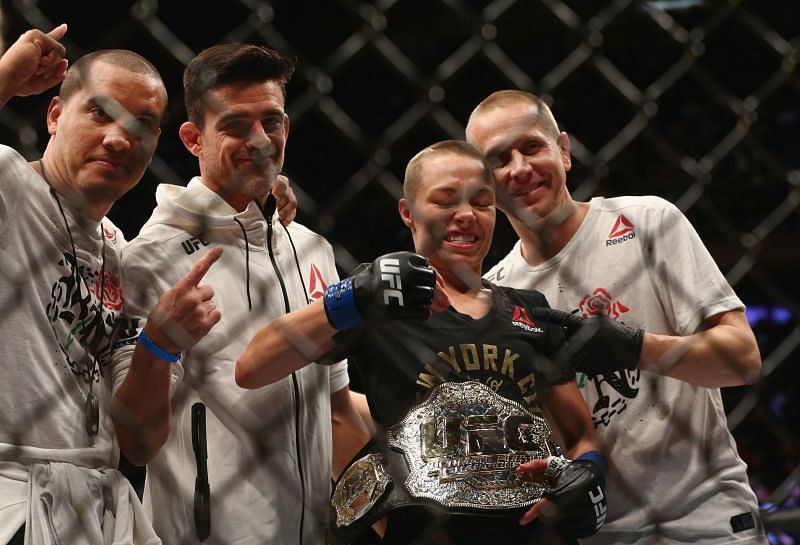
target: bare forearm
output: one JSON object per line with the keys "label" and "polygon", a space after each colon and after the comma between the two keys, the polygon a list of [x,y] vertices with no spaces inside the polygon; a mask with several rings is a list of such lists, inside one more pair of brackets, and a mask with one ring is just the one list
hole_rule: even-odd
{"label": "bare forearm", "polygon": [[273,321],[261,328],[236,363],[236,381],[239,386],[245,388],[257,388],[281,379],[318,358],[334,346],[332,339],[337,332],[329,323],[321,299],[314,303]]}
{"label": "bare forearm", "polygon": [[[169,436],[171,421],[170,386],[171,380],[171,365],[181,365],[166,361],[187,350],[204,337],[222,317],[213,301],[214,289],[201,283],[208,270],[222,255],[222,247],[212,247],[171,287],[159,293],[157,301],[149,314],[142,334],[137,342],[128,374],[116,393],[113,415],[121,449],[135,463],[144,464],[159,451]],[[147,271],[142,275],[137,273],[136,259],[129,254],[128,260],[123,262],[124,277],[145,278],[151,280],[146,289],[136,285],[124,284],[125,293],[138,293],[141,298],[137,305],[127,304],[126,312],[133,316],[142,316],[141,310],[156,298],[155,292],[159,292],[159,282],[165,282]],[[142,344],[144,335],[149,339],[150,349]]]}
{"label": "bare forearm", "polygon": [[370,436],[374,435],[376,430],[374,421],[371,415],[367,399],[365,394],[351,391],[350,394],[352,405],[361,418]]}
{"label": "bare forearm", "polygon": [[758,378],[761,366],[761,359],[756,341],[742,311],[730,311],[713,318],[711,328],[693,335],[684,337],[650,334],[645,334],[639,368],[682,380],[695,385],[713,388],[755,383]]}
{"label": "bare forearm", "polygon": [[574,381],[568,383],[551,386],[545,398],[546,410],[551,420],[556,426],[567,456],[574,459],[584,452],[591,450],[599,450],[594,434],[593,424],[584,400],[581,395]]}
{"label": "bare forearm", "polygon": [[166,441],[170,433],[171,421],[170,386],[172,364],[156,357],[141,345],[137,343],[127,377],[115,394],[112,416],[121,451],[135,464],[143,465],[155,456]]}
{"label": "bare forearm", "polygon": [[333,446],[332,475],[334,481],[346,469],[347,465],[358,452],[369,440],[372,434],[355,404],[357,394],[351,392],[346,387],[331,396],[331,410],[333,434]]}

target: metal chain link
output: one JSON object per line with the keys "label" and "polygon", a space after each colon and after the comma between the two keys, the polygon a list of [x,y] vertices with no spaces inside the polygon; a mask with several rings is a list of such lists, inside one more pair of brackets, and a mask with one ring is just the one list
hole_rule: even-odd
{"label": "metal chain link", "polygon": [[[762,502],[799,502],[800,412],[797,365],[800,334],[797,276],[800,269],[794,238],[800,226],[800,78],[797,72],[800,7],[791,1],[616,0],[604,3],[573,0],[433,0],[423,3],[406,0],[307,2],[247,0],[186,4],[141,0],[116,6],[94,0],[81,3],[81,20],[72,21],[66,44],[70,60],[96,48],[119,47],[141,52],[162,70],[172,100],[162,131],[162,142],[145,179],[111,214],[131,239],[151,211],[156,182],[183,183],[197,168],[176,137],[183,118],[179,72],[198,51],[221,40],[264,43],[298,60],[297,70],[289,88],[286,108],[293,123],[285,168],[299,198],[299,220],[324,235],[334,246],[338,266],[345,272],[379,254],[409,246],[410,236],[398,219],[389,216],[402,192],[403,167],[412,154],[435,140],[464,137],[464,125],[471,108],[493,90],[516,87],[542,95],[570,135],[575,166],[570,178],[572,194],[581,201],[594,195],[655,194],[671,199],[692,221],[742,300],[777,318],[753,323],[763,355],[762,379],[757,387],[726,390],[727,419],[749,468],[750,481]],[[0,140],[32,159],[40,156],[48,137],[42,130],[48,96],[13,101],[0,112]],[[7,44],[28,27],[50,29],[68,15],[57,0],[3,2],[8,21]],[[509,228],[500,224],[488,264],[506,254],[514,239]],[[220,483],[215,493],[224,495],[227,483]],[[33,407],[32,420],[45,407]]]}

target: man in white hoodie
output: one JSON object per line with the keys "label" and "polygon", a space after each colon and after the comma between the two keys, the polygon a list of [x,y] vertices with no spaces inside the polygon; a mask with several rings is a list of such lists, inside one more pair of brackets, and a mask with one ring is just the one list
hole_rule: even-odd
{"label": "man in white hoodie", "polygon": [[[255,45],[224,44],[202,51],[188,66],[183,77],[188,120],[179,131],[186,148],[199,159],[200,175],[183,187],[162,184],[157,191],[157,207],[139,235],[126,249],[123,258],[123,285],[130,293],[125,308],[140,317],[170,284],[193,266],[205,247],[224,247],[223,255],[204,279],[216,292],[214,300],[222,318],[210,334],[180,357],[182,341],[179,335],[161,347],[173,365],[148,370],[133,381],[126,404],[148,423],[145,443],[153,446],[168,437],[162,449],[148,465],[144,500],[157,532],[167,543],[246,544],[322,544],[330,494],[332,449],[331,424],[343,423],[349,432],[341,433],[336,465],[342,467],[369,437],[350,402],[346,364],[328,367],[313,364],[270,386],[248,392],[235,384],[234,364],[258,329],[265,323],[321,297],[327,286],[338,280],[331,247],[322,237],[295,223],[287,226],[277,219],[270,190],[282,166],[290,120],[284,111],[286,85],[294,65],[275,51]],[[136,394],[145,394],[148,400],[136,406]]]}

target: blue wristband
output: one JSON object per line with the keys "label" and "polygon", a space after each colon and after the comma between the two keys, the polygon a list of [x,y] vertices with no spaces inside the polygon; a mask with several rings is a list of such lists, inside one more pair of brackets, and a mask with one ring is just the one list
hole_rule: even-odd
{"label": "blue wristband", "polygon": [[158,358],[171,363],[177,363],[181,358],[181,353],[173,354],[164,350],[154,342],[142,331],[139,335],[139,343],[143,346]]}
{"label": "blue wristband", "polygon": [[334,328],[339,330],[348,329],[359,325],[363,323],[363,319],[356,305],[353,290],[352,281],[351,277],[331,285],[324,291],[324,308],[329,322]]}
{"label": "blue wristband", "polygon": [[604,474],[608,472],[608,464],[607,460],[604,455],[600,451],[595,450],[585,452],[576,458],[576,460],[586,460],[594,463],[600,467]]}

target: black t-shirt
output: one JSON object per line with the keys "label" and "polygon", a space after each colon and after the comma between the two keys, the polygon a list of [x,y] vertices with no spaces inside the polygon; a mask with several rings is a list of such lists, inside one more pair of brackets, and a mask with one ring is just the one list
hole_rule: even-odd
{"label": "black t-shirt", "polygon": [[[562,327],[535,322],[530,318],[533,307],[548,306],[545,297],[539,292],[501,287],[485,282],[492,295],[491,309],[483,318],[475,319],[450,308],[423,321],[392,321],[368,322],[357,328],[339,333],[335,338],[337,347],[323,359],[334,362],[345,357],[356,367],[374,419],[382,429],[398,422],[415,406],[427,398],[432,389],[443,382],[480,381],[504,397],[518,402],[535,414],[542,414],[540,401],[548,385],[574,380],[574,372],[555,368],[551,362],[553,353],[565,339]],[[576,543],[559,537],[554,529],[534,523],[522,528],[517,522],[524,510],[509,512],[505,516],[449,515],[422,507],[408,507],[392,511],[388,516],[388,526],[384,541],[388,545],[415,543],[420,545],[437,543],[460,544],[553,544]]]}
{"label": "black t-shirt", "polygon": [[542,414],[539,401],[548,384],[565,382],[574,379],[574,373],[553,368],[550,357],[563,341],[563,328],[535,322],[531,319],[531,309],[547,305],[545,297],[537,291],[500,287],[486,282],[492,293],[491,309],[483,318],[475,319],[450,308],[441,313],[434,313],[425,321],[394,321],[366,322],[359,327],[336,334],[336,349],[324,358],[331,362],[346,357],[357,369],[375,421],[385,427],[398,422],[416,405],[424,400],[434,387],[444,382],[479,381],[506,398],[519,402],[535,414]]}

